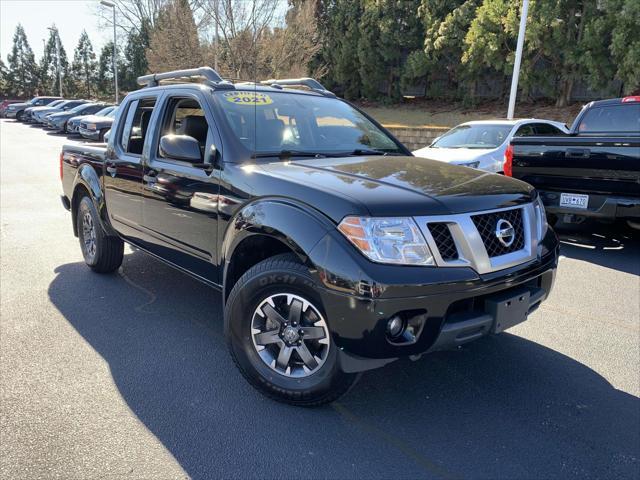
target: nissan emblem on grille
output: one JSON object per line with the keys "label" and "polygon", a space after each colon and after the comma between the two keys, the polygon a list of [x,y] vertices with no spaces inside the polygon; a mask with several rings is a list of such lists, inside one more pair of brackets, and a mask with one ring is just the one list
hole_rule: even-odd
{"label": "nissan emblem on grille", "polygon": [[496,225],[495,235],[500,243],[506,247],[510,247],[515,240],[515,231],[513,225],[508,221],[503,219],[499,219]]}

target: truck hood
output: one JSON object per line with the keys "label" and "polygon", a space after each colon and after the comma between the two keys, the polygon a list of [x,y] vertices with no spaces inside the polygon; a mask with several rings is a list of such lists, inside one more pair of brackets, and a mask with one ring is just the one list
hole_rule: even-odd
{"label": "truck hood", "polygon": [[408,156],[373,156],[367,157],[323,158],[274,162],[260,165],[261,170],[266,174],[279,177],[312,188],[335,194],[358,203],[374,216],[401,216],[442,215],[507,207],[532,201],[534,189],[530,185],[514,179],[469,168],[452,165],[433,160]]}

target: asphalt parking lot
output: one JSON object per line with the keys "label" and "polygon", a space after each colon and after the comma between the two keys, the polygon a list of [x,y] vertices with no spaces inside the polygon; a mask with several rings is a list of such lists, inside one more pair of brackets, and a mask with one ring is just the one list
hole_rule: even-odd
{"label": "asphalt parking lot", "polygon": [[502,335],[482,340],[455,351],[432,354],[416,362],[402,361],[364,375],[357,386],[337,403],[318,409],[293,408],[266,399],[246,384],[228,356],[222,334],[221,304],[215,291],[139,252],[127,251],[122,269],[112,276],[95,275],[85,267],[68,215],[59,201],[58,153],[68,138],[9,120],[1,120],[0,359],[0,477],[9,479],[174,478],[634,478],[640,477],[640,236],[621,228],[594,226],[561,230],[562,254],[555,292],[530,320]]}

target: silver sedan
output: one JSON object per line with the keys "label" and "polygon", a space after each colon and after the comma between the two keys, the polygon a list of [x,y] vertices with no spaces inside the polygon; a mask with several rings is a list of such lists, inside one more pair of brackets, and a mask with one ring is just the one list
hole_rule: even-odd
{"label": "silver sedan", "polygon": [[433,141],[431,145],[417,150],[412,153],[416,156],[479,169],[494,173],[502,173],[506,148],[513,137],[539,135],[550,136],[568,134],[567,126],[559,122],[536,119],[521,119],[519,120],[495,120],[466,122],[455,127]]}

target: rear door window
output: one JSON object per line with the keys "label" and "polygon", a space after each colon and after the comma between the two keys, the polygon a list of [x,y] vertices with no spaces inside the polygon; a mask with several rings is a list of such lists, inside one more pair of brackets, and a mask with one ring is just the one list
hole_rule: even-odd
{"label": "rear door window", "polygon": [[635,133],[640,134],[640,104],[622,104],[609,106],[595,107],[587,111],[581,120],[578,129],[578,133]]}
{"label": "rear door window", "polygon": [[155,98],[144,98],[132,101],[129,105],[125,122],[121,138],[121,146],[125,152],[135,155],[141,155],[143,150],[150,119],[157,99]]}

